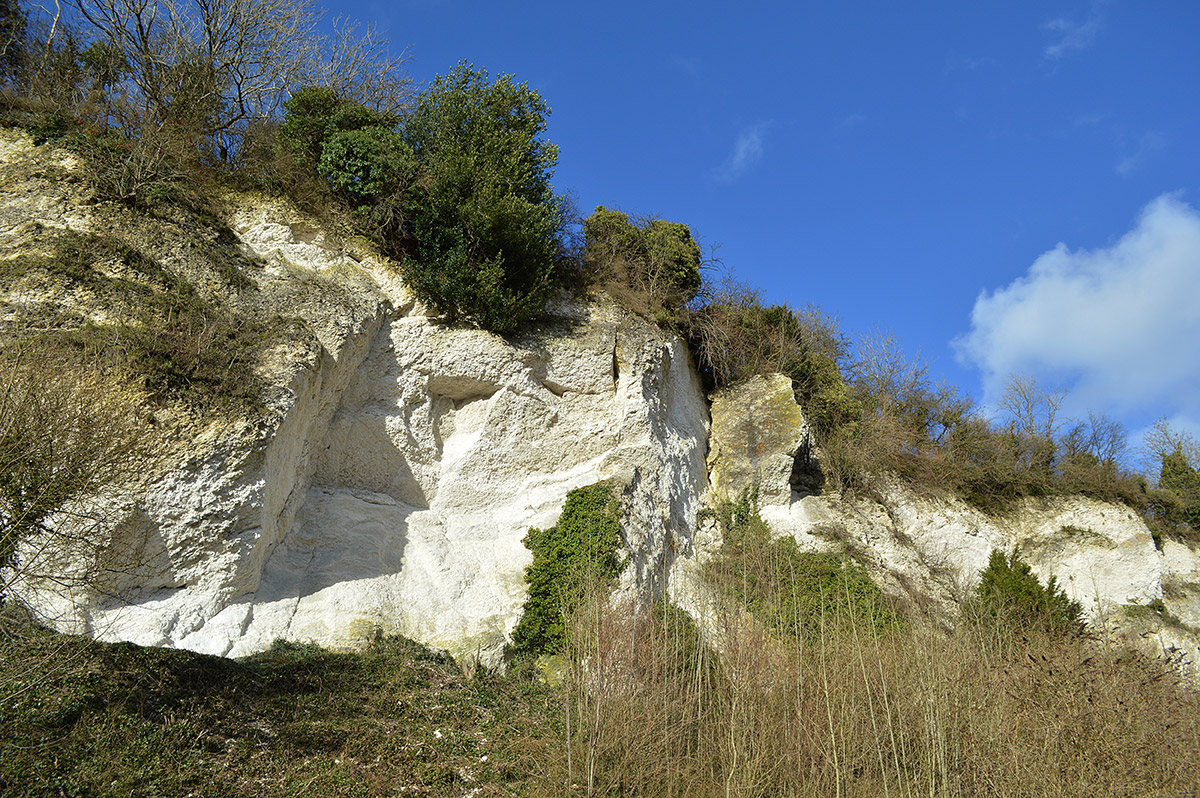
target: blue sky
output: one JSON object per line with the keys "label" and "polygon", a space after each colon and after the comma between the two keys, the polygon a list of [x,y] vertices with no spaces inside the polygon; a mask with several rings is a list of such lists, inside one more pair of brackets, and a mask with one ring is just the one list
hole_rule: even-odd
{"label": "blue sky", "polygon": [[601,204],[683,222],[770,302],[815,303],[853,334],[884,326],[933,363],[933,372],[987,402],[1011,370],[1071,388],[1070,412],[1105,411],[1135,432],[1163,415],[1200,433],[1200,52],[1200,2],[1030,2],[652,3],[470,2],[451,0],[343,3],[327,11],[378,26],[398,48],[409,47],[411,74],[423,84],[461,60],[529,82],[552,107],[548,138],[561,147],[555,187],[575,194],[584,213]]}

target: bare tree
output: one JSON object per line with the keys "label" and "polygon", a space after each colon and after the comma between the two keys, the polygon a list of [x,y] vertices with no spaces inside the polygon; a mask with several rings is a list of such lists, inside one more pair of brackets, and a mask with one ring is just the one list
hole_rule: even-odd
{"label": "bare tree", "polygon": [[1123,455],[1127,447],[1127,434],[1123,425],[1104,414],[1089,412],[1087,421],[1076,422],[1058,441],[1064,457],[1071,458],[1083,456],[1093,458],[1097,464],[1115,465]]}
{"label": "bare tree", "polygon": [[1059,389],[1046,389],[1038,385],[1036,378],[1028,375],[1010,375],[1006,383],[1004,392],[998,402],[998,408],[1007,416],[1011,440],[1017,448],[1015,455],[1015,463],[1048,474],[1052,471],[1056,453],[1056,440],[1061,421],[1059,414],[1066,397],[1066,391]]}
{"label": "bare tree", "polygon": [[343,98],[357,102],[384,113],[398,115],[408,107],[412,98],[412,81],[404,68],[407,50],[393,56],[386,41],[372,25],[360,30],[359,24],[338,18],[334,23],[334,35],[309,48],[309,55],[305,59],[299,84],[330,88]]}
{"label": "bare tree", "polygon": [[25,56],[24,48],[27,31],[27,19],[17,0],[0,0],[0,81],[7,81],[16,75],[20,69]]}
{"label": "bare tree", "polygon": [[8,594],[15,582],[33,580],[55,582],[86,581],[95,573],[88,567],[73,570],[63,567],[66,560],[81,562],[104,547],[104,514],[88,507],[89,500],[143,472],[155,459],[154,439],[137,411],[143,398],[118,377],[106,375],[72,360],[61,351],[19,344],[0,350],[0,598]]}
{"label": "bare tree", "polygon": [[1165,459],[1176,454],[1181,455],[1188,467],[1200,471],[1200,441],[1186,431],[1171,425],[1165,417],[1157,420],[1145,434],[1143,444],[1145,451],[1145,467],[1148,474],[1157,474]]}
{"label": "bare tree", "polygon": [[1007,378],[1004,392],[997,404],[999,409],[1004,412],[1017,431],[1032,438],[1054,440],[1060,425],[1059,413],[1067,395],[1065,390],[1059,389],[1052,390],[1041,387],[1033,376],[1013,374]]}
{"label": "bare tree", "polygon": [[1088,443],[1089,451],[1102,463],[1109,464],[1118,462],[1123,455],[1127,447],[1127,434],[1125,428],[1120,422],[1110,418],[1106,415],[1089,412],[1088,422]]}
{"label": "bare tree", "polygon": [[851,370],[853,380],[861,396],[872,407],[880,412],[894,414],[900,412],[902,407],[929,390],[930,385],[927,366],[919,356],[911,359],[905,356],[900,342],[892,332],[881,329],[877,329],[861,336],[856,352],[857,358]]}
{"label": "bare tree", "polygon": [[278,117],[291,90],[304,85],[328,86],[343,96],[389,112],[399,111],[410,99],[411,82],[401,69],[405,55],[390,56],[386,43],[370,28],[360,34],[356,25],[336,22],[333,37],[318,31],[319,14],[309,0],[75,0],[76,9],[94,31],[123,54],[144,122],[154,125],[185,123],[195,125],[199,134],[212,137],[214,150],[225,159],[249,122]]}

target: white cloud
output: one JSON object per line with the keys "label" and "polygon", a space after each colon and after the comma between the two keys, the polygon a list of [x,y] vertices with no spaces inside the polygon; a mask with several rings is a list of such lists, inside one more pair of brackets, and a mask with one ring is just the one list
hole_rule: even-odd
{"label": "white cloud", "polygon": [[737,179],[762,158],[764,153],[763,138],[766,125],[761,123],[744,129],[738,134],[729,158],[720,166],[714,170],[714,177],[721,182],[731,182]]}
{"label": "white cloud", "polygon": [[1153,130],[1142,135],[1135,150],[1117,165],[1116,172],[1123,177],[1127,177],[1137,173],[1146,162],[1165,146],[1166,138]]}
{"label": "white cloud", "polygon": [[983,372],[985,400],[994,401],[1009,373],[1028,374],[1071,389],[1071,409],[1077,412],[1089,409],[1119,415],[1126,413],[1165,415],[1200,422],[1200,213],[1173,195],[1162,195],[1144,209],[1136,227],[1107,249],[1070,251],[1063,243],[1040,256],[1023,276],[1007,286],[978,296],[971,315],[971,331],[952,342],[961,360],[976,364]]}
{"label": "white cloud", "polygon": [[1098,7],[1094,6],[1088,17],[1081,22],[1078,22],[1062,17],[1049,20],[1042,24],[1042,29],[1055,34],[1055,41],[1045,46],[1043,54],[1046,59],[1055,60],[1085,49],[1092,44],[1101,30],[1102,22]]}

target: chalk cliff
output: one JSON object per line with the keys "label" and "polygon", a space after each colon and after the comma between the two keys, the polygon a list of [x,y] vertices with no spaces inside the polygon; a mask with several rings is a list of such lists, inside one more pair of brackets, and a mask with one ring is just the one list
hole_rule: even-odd
{"label": "chalk cliff", "polygon": [[[62,628],[96,636],[233,656],[260,651],[280,639],[351,648],[382,634],[401,634],[483,665],[496,665],[521,612],[529,553],[521,542],[528,529],[554,524],[570,489],[609,479],[622,488],[623,532],[630,563],[619,585],[623,596],[641,601],[665,591],[697,615],[708,611],[698,564],[721,542],[713,525],[697,525],[697,510],[756,486],[764,519],[804,547],[849,550],[890,593],[932,605],[949,620],[994,548],[1019,548],[1043,579],[1052,574],[1085,607],[1090,623],[1148,651],[1196,653],[1200,622],[1200,554],[1177,542],[1156,551],[1145,524],[1129,509],[1077,498],[1025,502],[1005,518],[991,518],[956,500],[919,496],[899,484],[881,483],[881,501],[823,494],[819,454],[785,377],[763,377],[706,398],[683,339],[632,314],[605,297],[557,300],[545,322],[512,339],[431,319],[384,262],[361,242],[340,240],[285,203],[260,197],[230,196],[226,219],[254,297],[235,300],[293,318],[301,329],[263,352],[258,371],[264,382],[262,413],[249,417],[163,420],[176,431],[166,464],[105,499],[112,532],[104,551],[121,565],[88,589],[24,582],[16,593]],[[200,285],[212,242],[190,239],[183,224],[90,203],[72,158],[7,131],[0,141],[0,248],[9,253],[35,246],[44,230],[93,231],[122,237]],[[84,300],[20,290],[2,297],[6,320],[31,304]]]}
{"label": "chalk cliff", "polygon": [[[953,497],[922,496],[893,479],[877,478],[876,498],[846,498],[834,493],[813,493],[820,471],[819,453],[786,377],[774,374],[713,394],[707,503],[738,497],[741,491],[756,487],[762,516],[776,535],[790,535],[802,549],[847,551],[866,565],[877,583],[894,596],[933,607],[945,619],[955,618],[959,604],[973,589],[993,550],[1018,550],[1043,582],[1053,575],[1067,594],[1082,605],[1087,622],[1095,631],[1150,654],[1171,656],[1200,683],[1200,551],[1168,539],[1159,552],[1143,520],[1131,508],[1078,497],[1026,499],[1001,517],[990,516]],[[697,556],[677,563],[672,590],[682,604],[711,612],[714,605],[705,594],[697,563],[720,542],[712,527],[697,532]]]}

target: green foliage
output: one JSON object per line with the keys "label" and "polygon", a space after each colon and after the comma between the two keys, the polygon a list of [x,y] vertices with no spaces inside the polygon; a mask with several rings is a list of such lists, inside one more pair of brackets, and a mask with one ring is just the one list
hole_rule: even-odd
{"label": "green foliage", "polygon": [[980,574],[980,580],[969,607],[979,618],[994,620],[1018,629],[1033,627],[1050,633],[1077,634],[1083,632],[1082,607],[1070,599],[1058,586],[1053,575],[1044,586],[1026,562],[1021,559],[1015,547],[1009,556],[999,549],[993,550],[988,565]]}
{"label": "green foliage", "polygon": [[725,502],[717,509],[717,517],[724,533],[724,540],[720,555],[709,567],[709,576],[716,585],[730,592],[760,621],[777,634],[800,638],[811,642],[817,640],[826,626],[849,623],[865,633],[878,634],[901,628],[904,624],[862,566],[841,554],[800,551],[793,538],[785,536],[772,541],[769,527],[758,513],[754,494],[748,493],[735,502]]}
{"label": "green foliage", "polygon": [[565,206],[549,185],[558,150],[542,139],[549,110],[536,92],[506,76],[490,82],[486,72],[461,64],[450,75],[437,78],[399,128],[397,119],[338,97],[330,88],[299,89],[286,103],[287,117],[280,129],[279,142],[319,175],[352,207],[389,254],[399,258],[407,283],[433,310],[450,321],[463,320],[503,333],[540,314],[551,289]]}
{"label": "green foliage", "polygon": [[331,133],[343,128],[338,124],[336,119],[347,105],[352,105],[341,100],[333,90],[326,87],[315,87],[309,86],[296,89],[284,104],[286,116],[278,132],[280,144],[314,168],[320,159],[324,143]]}
{"label": "green foliage", "polygon": [[702,285],[700,248],[686,225],[658,219],[643,219],[632,222],[626,214],[598,206],[590,217],[584,220],[585,256],[588,270],[605,279],[616,279],[642,299],[651,311],[673,312],[682,308],[696,297]]}
{"label": "green foliage", "polygon": [[622,542],[617,502],[610,487],[602,483],[569,491],[559,522],[546,530],[531,528],[524,541],[533,554],[533,560],[524,573],[529,593],[522,618],[513,634],[512,653],[520,657],[558,651],[565,639],[565,620],[580,603],[589,588],[609,586],[625,565],[617,555]]}
{"label": "green foliage", "polygon": [[827,442],[836,431],[854,427],[864,411],[860,399],[853,394],[843,376],[841,364],[847,356],[847,342],[840,332],[837,322],[811,306],[802,310],[783,305],[763,306],[757,292],[728,281],[714,289],[711,301],[693,314],[688,323],[688,331],[702,374],[716,387],[734,384],[759,374],[782,373],[790,377],[798,400],[822,442]]}
{"label": "green foliage", "polygon": [[557,159],[557,147],[542,140],[548,108],[537,92],[505,75],[491,83],[486,72],[461,63],[447,76],[439,76],[420,98],[401,135],[414,152],[420,176],[410,188],[405,206],[409,213],[405,228],[395,232],[389,244],[403,259],[403,272],[411,288],[437,312],[450,321],[464,319],[498,332],[507,332],[541,313],[551,288],[564,206],[549,184]]}
{"label": "green foliage", "polygon": [[1181,447],[1177,446],[1173,452],[1162,454],[1159,481],[1160,490],[1169,492],[1175,500],[1168,505],[1165,501],[1159,506],[1165,510],[1169,508],[1164,514],[1166,522],[1176,525],[1186,525],[1200,530],[1200,471],[1190,465]]}
{"label": "green foliage", "polygon": [[305,87],[293,93],[285,105],[287,116],[279,131],[279,141],[284,148],[294,153],[300,162],[316,172],[357,209],[365,210],[393,195],[403,193],[414,168],[411,150],[396,131],[398,121],[395,117],[338,97],[332,89],[321,87]]}
{"label": "green foliage", "polygon": [[335,132],[325,141],[317,167],[318,173],[327,179],[334,188],[344,193],[357,204],[383,196],[401,186],[414,167],[411,153],[396,133],[384,127],[365,127],[359,129]]}

